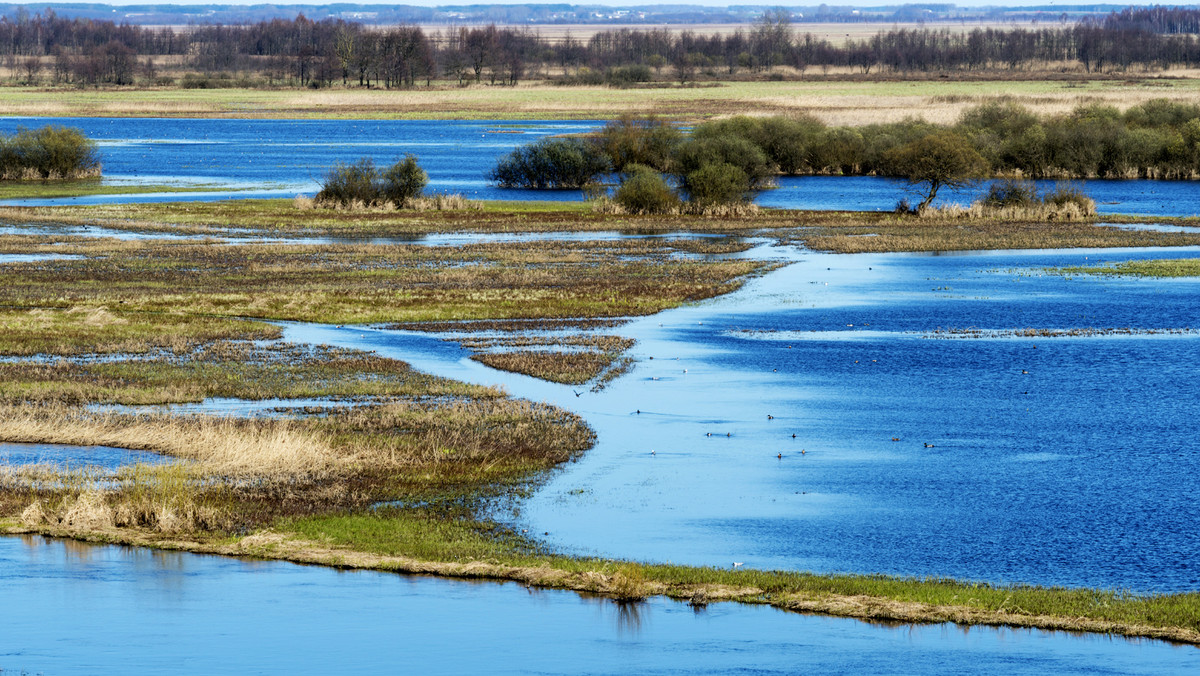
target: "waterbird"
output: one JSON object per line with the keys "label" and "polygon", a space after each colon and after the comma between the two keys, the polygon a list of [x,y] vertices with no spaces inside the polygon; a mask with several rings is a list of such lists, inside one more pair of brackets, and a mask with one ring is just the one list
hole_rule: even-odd
{"label": "waterbird", "polygon": [[572,391],[577,398],[581,396],[582,394],[582,392],[581,392],[573,390]]}
{"label": "waterbird", "polygon": [[1022,374],[1027,374],[1030,373],[1026,370],[1022,370]]}
{"label": "waterbird", "polygon": [[782,454],[780,453],[778,453],[777,456],[778,459],[782,459]]}
{"label": "waterbird", "polygon": [[732,568],[736,568],[740,567],[744,565],[744,562],[732,562]]}
{"label": "waterbird", "polygon": [[793,439],[797,438],[797,435],[793,433],[792,435],[791,435]]}
{"label": "waterbird", "polygon": [[706,433],[707,438],[712,436],[712,433],[710,432],[708,433]]}
{"label": "waterbird", "polygon": [[656,455],[656,452],[653,448],[650,452],[651,455]]}
{"label": "waterbird", "polygon": [[767,420],[773,420],[775,416],[768,414],[767,418],[769,419]]}
{"label": "waterbird", "polygon": [[935,446],[936,445],[925,442],[924,445],[925,448],[935,448]]}
{"label": "waterbird", "polygon": [[901,439],[897,437],[892,437],[891,441],[892,440],[894,442],[899,442]]}

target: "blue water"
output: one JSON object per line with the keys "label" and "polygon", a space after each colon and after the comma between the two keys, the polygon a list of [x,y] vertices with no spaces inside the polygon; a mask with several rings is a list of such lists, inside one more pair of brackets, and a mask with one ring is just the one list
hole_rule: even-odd
{"label": "blue water", "polygon": [[84,446],[52,444],[0,443],[0,465],[16,466],[41,464],[76,467],[90,466],[111,470],[139,463],[156,464],[172,461],[169,457],[154,453],[106,446]]}
{"label": "blue water", "polygon": [[[315,192],[322,176],[336,162],[350,162],[367,155],[380,164],[391,164],[408,152],[415,154],[430,177],[429,191],[462,193],[469,198],[513,200],[581,200],[581,191],[543,191],[500,189],[489,183],[485,176],[499,158],[516,147],[546,135],[580,133],[601,127],[599,121],[466,121],[254,120],[147,118],[0,118],[0,132],[49,124],[76,126],[100,144],[106,181],[153,183],[172,182],[216,184],[240,190],[233,192],[100,196],[63,200],[22,200],[20,204],[107,203],[151,200],[203,200],[244,197],[276,197]],[[873,177],[783,177],[777,189],[765,191],[757,199],[762,206],[813,209],[858,210],[890,210],[905,193],[899,182]],[[1179,216],[1200,214],[1200,186],[1194,181],[1144,181],[1098,180],[1083,182],[1086,191],[1097,201],[1100,212]],[[945,190],[937,203],[970,203],[983,189],[965,191]]]}
{"label": "blue water", "polygon": [[363,572],[49,540],[36,537],[0,537],[0,669],[13,673],[226,673],[751,674],[816,673],[931,674],[1147,674],[1186,673],[1200,668],[1200,650],[1157,642],[1023,630],[955,627],[951,625],[874,625],[852,620],[801,615],[755,606],[716,603],[697,613],[686,604],[658,599],[630,607],[567,592],[530,590],[514,583],[481,583]]}
{"label": "blue water", "polygon": [[1158,591],[1200,590],[1200,537],[1192,526],[1200,519],[1200,404],[1194,395],[1200,340],[1198,334],[940,340],[929,337],[939,328],[1024,329],[1116,328],[1173,329],[1200,327],[1199,281],[1064,277],[1042,273],[1044,267],[1166,256],[1199,256],[1200,250],[1023,251],[949,256],[792,254],[796,262],[719,299],[641,319],[614,331],[637,339],[637,368],[598,394],[489,370],[452,343],[408,332],[291,325],[286,339],[369,349],[451,378],[506,387],[510,393],[579,412],[598,432],[597,446],[522,504],[514,522],[567,551],[658,561],[726,566],[735,561],[762,568],[946,576],[978,580]]}

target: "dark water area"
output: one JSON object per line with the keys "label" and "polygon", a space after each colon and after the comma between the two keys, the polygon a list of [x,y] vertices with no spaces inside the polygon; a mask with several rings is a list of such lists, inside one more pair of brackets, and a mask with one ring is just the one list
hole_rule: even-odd
{"label": "dark water area", "polygon": [[324,568],[12,536],[0,538],[0,600],[7,612],[0,614],[0,669],[14,673],[289,673],[704,674],[863,673],[1148,674],[1181,673],[1200,668],[1200,651],[1193,647],[1109,637],[999,628],[961,628],[950,625],[879,625],[844,619],[801,615],[758,606],[713,604],[698,613],[685,604],[658,599],[639,605],[624,605],[567,592],[530,590],[514,583],[481,583]]}
{"label": "dark water area", "polygon": [[[496,160],[516,147],[548,135],[588,133],[602,126],[602,121],[251,120],[164,118],[7,118],[0,118],[0,131],[51,124],[74,126],[98,141],[107,181],[117,183],[176,183],[224,186],[228,191],[8,201],[26,205],[119,203],[141,201],[207,200],[246,197],[290,197],[298,193],[313,194],[326,171],[336,162],[350,162],[367,155],[380,165],[393,163],[407,152],[415,154],[430,177],[429,191],[459,193],[473,199],[510,200],[582,200],[584,195],[578,190],[546,191],[500,189],[486,179]],[[849,210],[890,210],[906,193],[899,182],[875,177],[782,177],[778,188],[761,192],[756,201],[765,207]],[[1183,216],[1200,214],[1200,184],[1190,181],[1093,180],[1080,183],[1095,200],[1101,213]],[[983,189],[964,191],[944,190],[937,204],[970,204]],[[1052,187],[1054,182],[1039,182],[1043,190]]]}

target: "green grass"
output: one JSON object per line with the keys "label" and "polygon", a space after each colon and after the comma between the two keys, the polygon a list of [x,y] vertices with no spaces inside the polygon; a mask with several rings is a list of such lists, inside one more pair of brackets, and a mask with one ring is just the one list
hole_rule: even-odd
{"label": "green grass", "polygon": [[[1200,594],[1133,595],[1117,591],[977,583],[947,579],[894,577],[881,575],[824,575],[787,571],[738,570],[645,563],[637,563],[637,569],[647,582],[666,585],[668,594],[685,595],[695,586],[712,585],[760,590],[740,600],[767,602],[787,594],[857,596],[936,606],[965,606],[975,609],[1108,622],[1200,630]],[[387,509],[367,514],[333,515],[287,520],[278,527],[305,539],[373,554],[409,557],[425,561],[450,562],[480,561],[524,568],[547,568],[577,573],[589,571],[614,572],[632,564],[601,559],[555,555],[536,542],[495,524],[467,519],[449,519],[423,509]]]}
{"label": "green grass", "polygon": [[230,191],[227,187],[209,184],[113,184],[103,183],[101,179],[83,179],[60,181],[0,181],[0,200],[61,198],[100,195],[123,195],[128,194]]}
{"label": "green grass", "polygon": [[1130,261],[1103,266],[1080,266],[1057,268],[1052,270],[1061,274],[1074,275],[1101,275],[1170,278],[1200,277],[1200,259],[1190,258],[1188,259],[1163,259]]}

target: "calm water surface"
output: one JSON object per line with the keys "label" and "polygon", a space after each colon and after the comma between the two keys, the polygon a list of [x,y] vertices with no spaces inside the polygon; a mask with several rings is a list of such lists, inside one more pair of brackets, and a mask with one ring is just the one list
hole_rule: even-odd
{"label": "calm water surface", "polygon": [[[485,178],[497,159],[518,146],[547,135],[589,132],[603,125],[600,121],[504,121],[238,120],[159,118],[0,118],[0,132],[49,124],[76,126],[100,144],[106,180],[111,182],[204,184],[236,189],[240,192],[101,196],[62,200],[24,200],[22,204],[93,203],[289,196],[317,191],[319,181],[332,164],[370,156],[379,164],[391,164],[406,153],[416,154],[430,178],[429,190],[464,194],[470,198],[516,200],[580,200],[581,191],[542,191],[498,189]],[[778,189],[763,192],[757,199],[763,206],[814,209],[891,210],[904,193],[897,182],[871,177],[781,177]],[[1194,181],[1086,181],[1085,190],[1097,201],[1100,212],[1158,215],[1200,215],[1200,190]],[[945,191],[938,203],[970,203],[979,191]]]}
{"label": "calm water surface", "polygon": [[8,612],[0,614],[0,668],[13,673],[270,673],[383,673],[682,674],[863,673],[1148,674],[1181,673],[1200,668],[1200,650],[1154,642],[1009,629],[961,629],[951,625],[881,626],[851,620],[800,615],[759,607],[717,603],[698,613],[685,604],[661,600],[627,607],[566,592],[529,590],[516,584],[476,583],[365,572],[342,572],[326,568],[47,540],[37,537],[0,537],[0,600]]}
{"label": "calm water surface", "polygon": [[638,339],[636,369],[600,394],[574,395],[572,389],[486,369],[455,344],[414,333],[291,325],[286,338],[375,350],[451,378],[506,386],[513,394],[565,406],[580,413],[598,431],[598,446],[547,483],[513,518],[569,551],[682,563],[901,574],[1156,591],[1200,590],[1200,539],[1192,525],[1200,519],[1200,404],[1193,395],[1200,340],[1195,334],[942,340],[929,337],[940,327],[995,329],[1110,327],[1173,329],[1200,326],[1199,281],[1073,278],[1040,273],[1043,267],[1135,258],[1200,255],[1200,251],[1110,251],[1008,252],[958,256],[793,254],[798,262],[751,282],[733,295],[643,319],[615,331]]}

